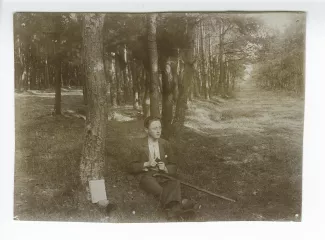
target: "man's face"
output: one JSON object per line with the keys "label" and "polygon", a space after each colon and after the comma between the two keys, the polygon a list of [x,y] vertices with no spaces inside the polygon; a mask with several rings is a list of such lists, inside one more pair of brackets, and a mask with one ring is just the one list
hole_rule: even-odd
{"label": "man's face", "polygon": [[160,121],[152,121],[150,124],[148,129],[147,130],[148,135],[154,139],[159,139],[161,135],[161,125]]}

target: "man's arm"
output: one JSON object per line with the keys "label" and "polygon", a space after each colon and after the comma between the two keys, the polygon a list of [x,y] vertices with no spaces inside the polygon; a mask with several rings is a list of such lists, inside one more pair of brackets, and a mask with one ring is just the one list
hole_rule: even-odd
{"label": "man's arm", "polygon": [[130,156],[131,160],[129,164],[128,165],[128,171],[133,174],[134,174],[146,171],[145,170],[145,165],[143,160],[142,157],[141,151],[139,149],[135,149],[132,151],[132,155]]}
{"label": "man's arm", "polygon": [[142,162],[133,162],[130,164],[129,171],[129,172],[134,174],[139,173],[145,171],[144,163]]}

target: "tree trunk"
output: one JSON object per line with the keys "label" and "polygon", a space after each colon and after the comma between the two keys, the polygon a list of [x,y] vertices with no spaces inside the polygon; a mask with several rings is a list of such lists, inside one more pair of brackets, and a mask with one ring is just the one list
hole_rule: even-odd
{"label": "tree trunk", "polygon": [[195,63],[193,68],[194,74],[193,80],[194,84],[193,88],[194,90],[194,97],[200,97],[200,80],[198,75],[199,73],[197,67],[197,63]]}
{"label": "tree trunk", "polygon": [[117,105],[121,105],[121,76],[122,78],[121,74],[120,63],[118,58],[118,54],[116,52],[115,55],[115,72],[116,88],[116,94],[117,92],[116,99]]}
{"label": "tree trunk", "polygon": [[[185,111],[187,107],[187,89],[185,85],[183,85],[187,83],[180,83],[178,87],[179,91],[179,95],[178,100],[176,104],[176,110],[174,123],[176,128],[182,126],[184,126],[183,125],[185,121]],[[186,65],[186,71],[189,71],[188,67]]]}
{"label": "tree trunk", "polygon": [[67,79],[68,81],[69,66],[70,65],[66,64],[61,63],[61,84],[63,87],[67,87],[68,86],[68,82]]}
{"label": "tree trunk", "polygon": [[[80,71],[81,83],[82,83],[83,91],[83,96],[84,104],[87,105],[88,105],[88,91],[86,75],[86,69],[84,57],[84,47],[82,47],[81,51],[80,68],[79,66]],[[79,15],[78,18],[80,28],[80,32],[82,37],[84,36],[84,17],[83,15]]]}
{"label": "tree trunk", "polygon": [[139,110],[139,103],[140,105],[139,98],[139,84],[138,77],[137,68],[135,60],[134,59],[131,63],[131,72],[132,76],[133,90],[133,107],[135,110]]}
{"label": "tree trunk", "polygon": [[63,60],[61,48],[61,37],[62,30],[61,15],[56,15],[55,20],[55,38],[56,42],[54,44],[54,55],[55,61],[54,61],[55,81],[55,105],[54,107],[56,116],[61,114],[61,96],[62,76],[62,60]]}
{"label": "tree trunk", "polygon": [[181,68],[180,59],[179,48],[177,51],[177,64],[176,66],[172,65],[173,81],[174,86],[173,87],[173,101],[176,103],[178,99],[179,93],[178,87],[178,83],[180,80],[182,76],[181,75]]}
{"label": "tree trunk", "polygon": [[23,87],[25,91],[29,89],[30,73],[31,58],[30,49],[30,45],[26,45],[28,46],[25,53],[26,53],[25,60],[26,77],[24,83]]}
{"label": "tree trunk", "polygon": [[110,71],[111,76],[110,79],[111,80],[110,87],[111,103],[113,107],[116,107],[117,105],[117,89],[116,66],[116,61],[114,56],[112,59]]}
{"label": "tree trunk", "polygon": [[201,73],[202,79],[202,83],[203,91],[205,99],[208,99],[208,87],[207,89],[208,84],[207,73],[207,69],[206,64],[207,62],[205,58],[205,51],[204,40],[203,36],[204,36],[203,30],[203,26],[201,21],[200,28],[200,35],[201,39],[200,43],[201,47],[200,46],[201,56],[201,63],[202,75]]}
{"label": "tree trunk", "polygon": [[107,83],[108,88],[107,90],[110,94],[109,93],[111,105],[113,108],[117,106],[116,99],[116,81],[114,61],[115,61],[114,57],[110,56],[109,56],[106,54],[104,54],[104,67],[106,80],[108,84]]}
{"label": "tree trunk", "polygon": [[106,56],[108,55],[104,53],[103,56],[104,69],[106,84],[107,88],[106,91],[107,99],[111,98],[110,90],[111,80],[111,76],[110,72],[111,60]]}
{"label": "tree trunk", "polygon": [[207,70],[208,74],[208,95],[211,100],[212,95],[213,95],[211,90],[212,88],[213,71],[213,65],[211,53],[211,38],[209,34],[208,43],[208,72]]}
{"label": "tree trunk", "polygon": [[230,92],[230,86],[229,71],[228,63],[227,61],[225,65],[226,69],[225,71],[226,77],[226,91],[225,91],[228,96]]}
{"label": "tree trunk", "polygon": [[[128,60],[127,65],[127,70],[128,82],[127,91],[128,89],[128,94],[130,97],[130,103],[131,101],[134,107],[134,102],[135,98],[134,100],[135,95],[133,89],[134,84],[133,83],[133,74],[131,68],[132,62]],[[137,100],[139,100],[139,92],[137,95]],[[136,73],[136,77],[137,79],[137,75]]]}
{"label": "tree trunk", "polygon": [[41,69],[43,68],[40,68],[41,62],[39,62],[39,65],[36,70],[36,77],[38,85],[38,90],[42,89],[43,83],[42,78],[42,74]]}
{"label": "tree trunk", "polygon": [[61,74],[62,76],[61,69],[62,71],[61,62],[61,56],[60,52],[57,52],[56,55],[56,69],[55,86],[55,105],[54,107],[56,116],[61,114]]}
{"label": "tree trunk", "polygon": [[48,57],[47,55],[45,59],[45,63],[44,78],[44,87],[45,89],[49,88],[49,72],[48,61]]}
{"label": "tree trunk", "polygon": [[20,91],[22,90],[23,82],[24,82],[25,70],[25,63],[22,50],[21,48],[21,44],[20,39],[18,34],[16,43],[18,50],[18,59],[14,62],[16,62],[15,67],[15,80],[17,80],[15,83],[15,88],[16,88]]}
{"label": "tree trunk", "polygon": [[218,70],[218,57],[216,57],[213,62],[213,76],[214,76],[212,80],[211,81],[211,95],[213,95],[217,93],[218,92],[217,85],[219,77]]}
{"label": "tree trunk", "polygon": [[84,104],[87,105],[88,103],[88,94],[87,85],[85,69],[85,64],[82,59],[82,62],[80,68],[80,74],[83,90],[83,96]]}
{"label": "tree trunk", "polygon": [[[223,96],[224,94],[224,86],[225,78],[224,67],[224,63],[223,42],[223,36],[221,33],[220,35],[219,41],[220,39],[219,46],[219,65],[220,63],[219,70],[220,71],[219,78],[218,89],[220,94]],[[222,31],[220,31],[221,32],[222,34]],[[220,28],[222,28],[221,26]]]}
{"label": "tree trunk", "polygon": [[23,72],[21,78],[21,82],[19,87],[20,91],[23,91],[24,90],[24,86],[25,86],[27,81],[28,81],[26,68],[25,63],[23,67]]}
{"label": "tree trunk", "polygon": [[232,92],[236,91],[235,90],[235,77],[233,76],[231,76]]}
{"label": "tree trunk", "polygon": [[[196,97],[200,97],[201,93],[201,81],[199,71],[200,73],[200,66],[197,60],[194,65],[194,96]],[[200,36],[198,31],[197,30],[195,34],[194,51],[194,56],[199,56],[200,54]]]}
{"label": "tree trunk", "polygon": [[124,99],[125,103],[131,102],[130,101],[130,96],[129,91],[130,93],[129,86],[130,80],[128,70],[128,65],[127,50],[126,46],[124,46],[123,51],[123,65],[122,72],[124,83],[123,81],[124,87],[123,85]]}
{"label": "tree trunk", "polygon": [[37,43],[35,43],[32,48],[32,63],[31,76],[30,89],[34,89],[33,90],[37,89],[38,81],[38,71],[40,63],[39,58],[39,44]]}
{"label": "tree trunk", "polygon": [[168,140],[170,136],[171,132],[171,127],[173,116],[173,88],[172,90],[173,82],[173,77],[172,75],[171,66],[169,62],[165,60],[163,60],[161,64],[162,74],[162,124],[163,128],[162,137]]}
{"label": "tree trunk", "polygon": [[141,66],[140,65],[138,70],[137,68],[138,74],[138,80],[139,96],[139,107],[143,105],[144,96],[145,90],[145,72],[143,67]]}
{"label": "tree trunk", "polygon": [[150,72],[150,106],[150,110],[151,116],[155,116],[159,117],[160,115],[159,104],[159,86],[158,65],[158,58],[157,45],[156,40],[157,14],[150,14],[147,19],[148,29],[148,52],[149,56]]}
{"label": "tree trunk", "polygon": [[178,100],[176,105],[176,109],[174,125],[177,130],[181,128],[184,124],[185,120],[185,115],[187,107],[188,89],[191,82],[194,76],[194,57],[193,55],[195,39],[195,34],[194,30],[195,26],[196,25],[187,23],[188,37],[189,45],[188,43],[189,48],[185,50],[184,63],[185,63],[184,72],[184,77],[181,79],[179,79],[178,90],[179,88],[179,95]]}
{"label": "tree trunk", "polygon": [[30,66],[30,90],[36,90],[36,59],[33,55]]}
{"label": "tree trunk", "polygon": [[103,178],[103,174],[105,162],[105,150],[106,128],[108,116],[108,107],[106,91],[107,89],[107,83],[105,77],[103,58],[103,34],[104,14],[98,13],[91,14],[85,14],[83,24],[83,48],[85,68],[85,72],[88,90],[88,107],[83,149],[80,165],[80,178],[82,186],[88,191],[88,180],[98,180]]}
{"label": "tree trunk", "polygon": [[146,70],[145,72],[145,92],[144,94],[142,107],[143,109],[143,117],[145,118],[149,116],[150,116],[150,76],[148,72]]}
{"label": "tree trunk", "polygon": [[27,81],[27,66],[26,57],[23,57],[22,53],[20,51],[20,65],[19,63],[21,71],[20,74],[18,87],[19,91],[23,91],[24,89],[25,82]]}

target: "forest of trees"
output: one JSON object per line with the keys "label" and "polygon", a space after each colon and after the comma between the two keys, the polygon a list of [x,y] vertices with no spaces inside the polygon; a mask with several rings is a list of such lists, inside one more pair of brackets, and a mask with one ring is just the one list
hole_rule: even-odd
{"label": "forest of trees", "polygon": [[300,95],[304,94],[304,81],[305,49],[305,18],[302,16],[297,16],[286,28],[283,33],[276,31],[270,32],[268,33],[269,37],[265,40],[264,47],[259,54],[259,60],[254,65],[252,76],[258,86],[264,89],[271,90],[282,90],[294,92]]}
{"label": "forest of trees", "polygon": [[15,88],[18,92],[29,90],[55,89],[55,114],[61,114],[61,87],[83,87],[84,101],[88,106],[85,142],[81,164],[81,179],[85,183],[88,176],[100,178],[98,174],[103,164],[105,123],[103,119],[107,118],[107,109],[131,103],[135,109],[141,111],[144,117],[151,115],[162,117],[163,137],[168,139],[175,129],[184,124],[187,102],[195,98],[212,99],[216,96],[224,98],[233,97],[237,84],[245,76],[245,68],[248,64],[253,66],[252,76],[258,86],[272,90],[279,89],[304,93],[304,43],[305,21],[296,17],[284,33],[273,31],[267,28],[261,19],[253,14],[225,13],[152,13],[148,14],[86,13],[15,13],[14,19],[15,61]]}
{"label": "forest of trees", "polygon": [[[142,106],[145,117],[158,106],[158,102],[162,94],[163,110],[170,107],[171,102],[177,106],[177,99],[183,99],[183,93],[188,100],[198,97],[210,98],[216,95],[223,97],[231,97],[236,87],[236,81],[242,78],[247,64],[254,64],[253,74],[258,86],[268,89],[282,89],[299,92],[303,92],[304,52],[304,19],[296,18],[283,34],[267,29],[261,20],[253,15],[233,14],[161,13],[149,18],[147,14],[106,14],[103,27],[103,57],[109,97],[112,107],[131,102],[137,110]],[[15,88],[19,91],[51,88],[56,86],[58,96],[60,86],[83,86],[87,92],[82,57],[82,26],[83,14],[25,13],[15,13]],[[158,68],[154,74],[149,74],[152,67],[149,62],[149,57],[156,58]],[[148,31],[153,29],[157,47],[155,51]],[[156,101],[149,104],[149,94],[155,92]],[[150,106],[156,105],[152,110]]]}

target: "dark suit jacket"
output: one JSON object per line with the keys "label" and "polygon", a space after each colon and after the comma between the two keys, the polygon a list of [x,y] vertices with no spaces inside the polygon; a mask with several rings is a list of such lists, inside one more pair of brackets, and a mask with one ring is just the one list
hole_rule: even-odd
{"label": "dark suit jacket", "polygon": [[[134,152],[133,156],[131,156],[132,160],[130,164],[129,165],[129,170],[130,172],[135,174],[144,172],[143,168],[144,162],[150,161],[149,160],[149,152],[148,137],[147,137],[140,139]],[[164,162],[169,174],[174,175],[176,174],[176,163],[173,154],[172,148],[169,142],[163,139],[159,139],[158,141],[160,154],[160,160]]]}

